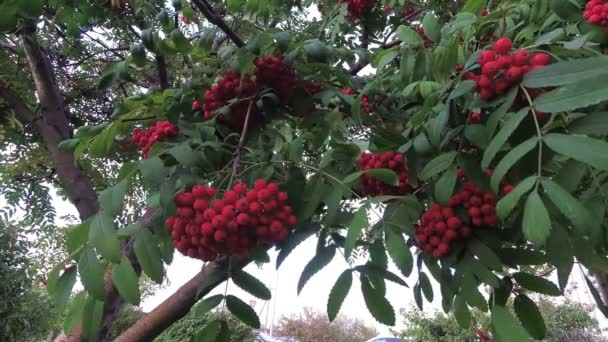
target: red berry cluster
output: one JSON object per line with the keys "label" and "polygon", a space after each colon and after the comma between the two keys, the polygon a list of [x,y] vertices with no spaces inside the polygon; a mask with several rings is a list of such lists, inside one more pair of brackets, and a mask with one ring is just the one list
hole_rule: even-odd
{"label": "red berry cluster", "polygon": [[274,243],[285,239],[289,234],[290,229],[297,223],[291,207],[287,203],[288,197],[285,192],[281,192],[276,183],[268,183],[262,179],[258,179],[254,184],[254,188],[249,190],[245,184],[238,183],[230,190],[225,191],[222,199],[212,200],[216,195],[216,189],[200,185],[194,186],[191,190],[177,194],[174,200],[177,206],[177,215],[168,218],[165,223],[172,231],[172,236],[175,246],[182,254],[207,261],[212,260],[218,255],[240,255],[248,253],[261,243]]}
{"label": "red berry cluster", "polygon": [[148,158],[149,152],[153,145],[157,142],[161,141],[165,141],[170,138],[175,137],[177,133],[177,127],[168,121],[160,121],[145,130],[138,128],[135,129],[132,134],[131,140],[136,143],[143,152],[144,158]]}
{"label": "red berry cluster", "polygon": [[417,30],[418,35],[423,39],[425,48],[429,48],[433,46],[433,44],[432,42],[425,33],[424,29],[421,27],[420,26]]}
{"label": "red berry cluster", "polygon": [[368,174],[364,174],[361,179],[362,191],[366,196],[391,195],[403,195],[411,192],[411,188],[409,182],[407,170],[405,164],[405,156],[402,154],[389,151],[384,153],[363,153],[360,157],[357,162],[359,170],[364,171],[375,169],[389,169],[395,172],[399,178],[399,186],[394,186],[390,185]]}
{"label": "red berry cluster", "polygon": [[[255,84],[247,74],[241,79],[240,75],[230,70],[218,82],[218,83],[205,92],[202,108],[206,120],[212,117],[213,112],[227,105],[231,99],[241,99],[255,95],[256,89]],[[232,127],[237,128],[241,128],[249,106],[249,101],[240,101],[233,103],[230,107],[230,119],[219,117]],[[196,100],[193,104],[193,109],[201,108]]]}
{"label": "red berry cluster", "polygon": [[476,85],[474,89],[483,100],[493,100],[496,96],[504,94],[514,85],[518,84],[526,73],[542,67],[546,65],[551,61],[551,57],[544,53],[539,53],[532,55],[528,50],[518,50],[511,54],[512,46],[512,41],[508,38],[501,38],[495,42],[492,50],[488,50],[482,51],[478,58],[478,62],[481,67],[481,74],[477,75],[471,72],[465,73],[464,79],[475,81]]}
{"label": "red berry cluster", "polygon": [[313,81],[304,85],[304,90],[310,95],[314,95],[321,92],[322,90],[322,88],[320,83],[315,81]]}
{"label": "red berry cluster", "polygon": [[298,83],[298,80],[293,69],[285,63],[282,56],[279,55],[275,56],[267,56],[255,61],[255,72],[256,82],[259,88],[271,88],[279,98],[284,105],[291,97]]}
{"label": "red berry cluster", "polygon": [[363,18],[368,12],[371,12],[375,5],[375,0],[339,0],[339,4],[347,3],[348,15],[353,20],[359,20]]}
{"label": "red berry cluster", "polygon": [[496,207],[497,197],[493,193],[485,192],[477,185],[470,181],[464,183],[460,191],[452,196],[448,203],[448,207],[452,208],[461,207],[467,209],[470,217],[470,222],[472,226],[490,226],[498,224],[498,219],[496,215]]}
{"label": "red berry cluster", "polygon": [[606,32],[608,33],[608,0],[590,0],[586,5],[585,10],[583,14],[583,18],[592,24],[602,27],[606,28]]}

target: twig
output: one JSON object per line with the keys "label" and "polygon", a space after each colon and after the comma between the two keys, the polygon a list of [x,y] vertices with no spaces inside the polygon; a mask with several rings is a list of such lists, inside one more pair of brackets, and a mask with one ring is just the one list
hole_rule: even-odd
{"label": "twig", "polygon": [[221,17],[217,15],[213,9],[207,2],[206,0],[192,0],[192,2],[199,10],[207,20],[219,28],[239,47],[246,45],[241,38],[231,29]]}
{"label": "twig", "polygon": [[227,189],[228,188],[232,187],[234,179],[239,170],[241,162],[241,149],[242,149],[246,139],[249,123],[254,101],[255,100],[251,99],[248,108],[240,138],[237,146],[234,153],[234,160],[232,172],[230,178],[228,185]]}

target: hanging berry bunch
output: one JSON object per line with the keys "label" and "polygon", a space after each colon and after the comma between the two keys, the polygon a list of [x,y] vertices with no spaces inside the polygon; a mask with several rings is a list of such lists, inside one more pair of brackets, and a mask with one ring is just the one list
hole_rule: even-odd
{"label": "hanging berry bunch", "polygon": [[389,151],[384,153],[363,153],[357,161],[358,168],[362,171],[368,171],[374,169],[389,169],[395,172],[399,178],[399,186],[394,186],[385,183],[381,180],[374,177],[368,174],[364,174],[361,179],[362,191],[365,196],[392,195],[404,195],[410,193],[412,189],[409,183],[408,174],[405,165],[405,156],[402,154]]}
{"label": "hanging berry bunch", "polygon": [[478,62],[481,68],[481,74],[477,75],[471,72],[466,73],[463,78],[475,81],[476,85],[474,89],[483,100],[491,100],[495,98],[499,95],[505,94],[511,87],[519,84],[525,74],[529,72],[547,65],[551,60],[550,56],[544,53],[539,53],[532,55],[528,50],[518,50],[512,53],[512,41],[508,38],[500,38],[493,46],[492,50],[486,50],[481,53],[478,58]]}
{"label": "hanging berry bunch", "polygon": [[586,5],[585,10],[583,14],[583,18],[592,24],[602,27],[606,29],[606,33],[608,33],[608,0],[590,0]]}
{"label": "hanging berry bunch", "polygon": [[291,208],[287,203],[288,197],[285,192],[281,192],[276,183],[267,183],[264,179],[260,179],[255,182],[253,189],[248,189],[246,185],[241,183],[236,184],[232,189],[224,192],[222,199],[212,199],[216,196],[217,190],[203,185],[196,185],[190,190],[176,195],[177,215],[167,219],[166,224],[172,231],[172,236],[175,246],[182,254],[207,261],[212,260],[218,255],[242,255],[250,252],[258,245],[264,243],[275,243],[284,239],[288,236],[291,229],[296,223],[296,219]]}
{"label": "hanging berry bunch", "polygon": [[132,134],[131,140],[139,146],[143,153],[144,158],[148,158],[149,152],[155,143],[161,141],[165,141],[176,136],[177,134],[177,127],[168,121],[160,121],[145,130],[138,128],[135,129]]}
{"label": "hanging berry bunch", "polygon": [[[243,99],[249,97],[254,96],[256,92],[256,86],[254,81],[247,75],[243,77],[231,70],[230,70],[209,90],[205,92],[202,107],[205,119],[209,119],[213,116],[213,112],[228,105],[230,100],[237,99],[237,101],[230,104],[230,115],[227,117],[221,114],[218,118],[219,121],[228,125],[236,129],[242,128],[247,111],[249,107],[249,101],[238,101],[238,99]],[[192,104],[194,109],[200,109],[200,105],[196,101]]]}
{"label": "hanging berry bunch", "polygon": [[269,88],[272,89],[279,98],[282,104],[286,104],[292,96],[295,89],[298,84],[298,80],[293,69],[285,63],[282,56],[267,56],[255,61],[255,71],[256,83],[259,89]]}
{"label": "hanging berry bunch", "polygon": [[347,3],[348,15],[351,19],[355,21],[360,20],[369,12],[371,12],[375,5],[375,0],[339,0],[339,4]]}

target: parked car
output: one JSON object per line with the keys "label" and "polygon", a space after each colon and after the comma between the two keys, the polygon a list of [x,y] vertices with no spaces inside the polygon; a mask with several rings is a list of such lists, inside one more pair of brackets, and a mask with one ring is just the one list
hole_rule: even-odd
{"label": "parked car", "polygon": [[408,339],[404,339],[395,337],[387,336],[379,336],[366,341],[367,342],[413,342],[413,340]]}

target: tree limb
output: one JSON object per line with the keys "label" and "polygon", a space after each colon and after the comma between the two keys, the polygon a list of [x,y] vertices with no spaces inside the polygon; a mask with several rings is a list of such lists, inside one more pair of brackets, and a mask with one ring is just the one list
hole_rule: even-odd
{"label": "tree limb", "polygon": [[246,45],[243,41],[226,23],[213,9],[207,2],[206,0],[192,0],[192,2],[199,10],[208,21],[215,25],[219,28],[239,47]]}

